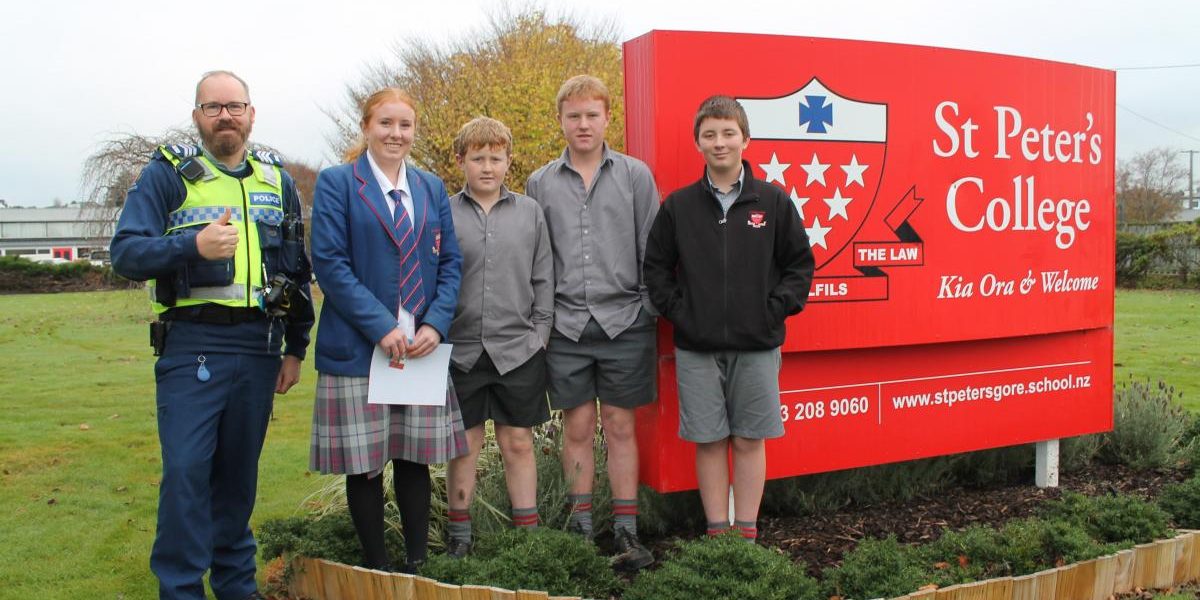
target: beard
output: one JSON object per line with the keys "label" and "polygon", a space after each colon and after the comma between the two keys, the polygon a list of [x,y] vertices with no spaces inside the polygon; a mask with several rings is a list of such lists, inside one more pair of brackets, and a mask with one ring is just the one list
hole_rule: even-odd
{"label": "beard", "polygon": [[212,124],[211,129],[197,124],[197,128],[205,148],[215,156],[222,158],[237,154],[244,150],[250,131],[249,125],[242,127],[240,123],[233,119],[222,119]]}

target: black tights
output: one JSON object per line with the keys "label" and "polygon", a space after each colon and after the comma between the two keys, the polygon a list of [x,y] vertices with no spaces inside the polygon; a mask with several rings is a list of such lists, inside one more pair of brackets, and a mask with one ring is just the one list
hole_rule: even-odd
{"label": "black tights", "polygon": [[[396,459],[392,461],[394,490],[403,529],[408,564],[424,562],[427,552],[431,487],[428,465]],[[387,570],[391,565],[384,543],[384,509],[383,476],[370,477],[366,474],[346,475],[346,493],[349,510],[363,551],[364,567]]]}

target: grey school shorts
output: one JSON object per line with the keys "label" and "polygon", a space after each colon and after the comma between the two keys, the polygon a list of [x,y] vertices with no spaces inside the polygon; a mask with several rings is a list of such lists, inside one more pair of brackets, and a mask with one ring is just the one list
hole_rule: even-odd
{"label": "grey school shorts", "polygon": [[557,410],[570,409],[598,399],[602,404],[631,409],[653,402],[656,398],[656,318],[641,308],[635,322],[611,340],[594,318],[589,320],[578,341],[573,341],[554,329],[551,334],[546,357],[551,408]]}
{"label": "grey school shorts", "polygon": [[675,354],[680,416],[679,435],[682,439],[697,443],[710,443],[734,436],[749,439],[764,439],[780,437],[785,433],[781,419],[778,377],[781,365],[780,348],[763,351],[739,351],[695,352],[677,348]]}

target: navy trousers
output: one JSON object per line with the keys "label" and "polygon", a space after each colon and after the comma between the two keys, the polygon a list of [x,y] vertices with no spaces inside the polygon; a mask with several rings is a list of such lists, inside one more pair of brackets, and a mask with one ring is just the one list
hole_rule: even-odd
{"label": "navy trousers", "polygon": [[256,544],[248,525],[256,497],[258,463],[272,409],[275,383],[280,366],[279,357],[238,354],[204,354],[209,381],[198,380],[199,354],[168,352],[156,362],[158,432],[162,451],[163,474],[160,489],[157,530],[149,565],[160,581],[160,599],[205,599],[203,577],[210,570],[209,584],[218,599],[241,600],[256,590],[255,571]]}

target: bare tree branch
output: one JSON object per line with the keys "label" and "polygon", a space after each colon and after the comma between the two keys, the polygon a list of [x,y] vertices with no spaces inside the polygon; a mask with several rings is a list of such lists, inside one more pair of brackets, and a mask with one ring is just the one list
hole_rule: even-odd
{"label": "bare tree branch", "polygon": [[1144,152],[1119,163],[1116,174],[1116,194],[1119,220],[1123,223],[1158,223],[1170,220],[1181,211],[1187,185],[1188,170],[1177,150],[1165,146]]}

